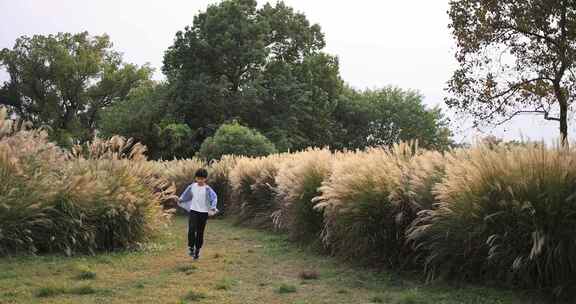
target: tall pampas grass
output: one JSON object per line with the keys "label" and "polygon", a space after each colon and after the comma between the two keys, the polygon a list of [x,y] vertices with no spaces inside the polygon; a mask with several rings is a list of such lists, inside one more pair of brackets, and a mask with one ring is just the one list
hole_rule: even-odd
{"label": "tall pampas grass", "polygon": [[154,175],[144,156],[144,147],[119,137],[106,141],[97,140],[93,143],[84,147],[76,147],[72,153],[67,153],[48,141],[46,131],[31,129],[25,124],[19,124],[6,118],[6,111],[1,111],[0,119],[0,255],[26,253],[60,252],[69,255],[76,253],[90,253],[95,251],[137,247],[143,242],[150,239],[168,219],[170,214],[162,209],[160,202],[174,194],[163,180]]}
{"label": "tall pampas grass", "polygon": [[276,185],[277,199],[279,203],[279,208],[273,215],[274,222],[276,229],[288,231],[291,239],[302,242],[309,243],[320,241],[320,235],[323,225],[323,215],[321,210],[314,209],[314,204],[313,199],[320,194],[319,188],[322,186],[322,182],[328,179],[332,171],[332,166],[335,156],[327,149],[311,149],[297,153],[290,159],[282,163],[276,178]]}
{"label": "tall pampas grass", "polygon": [[397,267],[405,262],[403,258],[408,250],[405,244],[404,232],[407,221],[401,218],[405,208],[392,199],[398,187],[403,187],[403,169],[418,151],[416,145],[408,144],[399,144],[389,149],[385,148],[376,148],[363,152],[349,153],[345,158],[335,161],[332,174],[320,189],[322,193],[317,199],[316,208],[323,210],[325,215],[325,226],[323,232],[323,242],[333,254],[337,255],[349,260],[374,263],[391,267]]}
{"label": "tall pampas grass", "polygon": [[279,209],[278,204],[275,198],[276,176],[282,163],[291,157],[289,154],[276,154],[265,157],[249,158],[243,158],[239,159],[230,174],[230,178],[233,190],[233,200],[229,207],[229,214],[233,215],[237,222],[251,226],[270,229],[274,228],[272,217],[273,213]]}
{"label": "tall pampas grass", "polygon": [[208,168],[209,174],[208,183],[218,195],[218,208],[221,215],[225,214],[229,204],[231,204],[233,191],[231,182],[230,175],[236,164],[239,158],[232,155],[225,155],[220,160],[211,162]]}
{"label": "tall pampas grass", "polygon": [[155,164],[158,171],[162,176],[175,185],[177,194],[181,194],[185,190],[188,185],[194,182],[194,178],[195,174],[198,169],[206,167],[206,163],[202,160],[195,158],[188,159],[165,161],[160,161]]}
{"label": "tall pampas grass", "polygon": [[458,151],[450,155],[446,167],[446,177],[435,189],[436,196],[440,203],[435,209],[423,211],[407,235],[421,254],[421,260],[430,278],[443,277],[456,277],[475,281],[496,280],[504,284],[529,288],[552,290],[558,294],[570,290],[576,283],[576,243],[573,237],[576,225],[576,153],[562,148],[548,149],[542,146],[519,146],[510,148],[498,147],[494,148],[480,147]]}

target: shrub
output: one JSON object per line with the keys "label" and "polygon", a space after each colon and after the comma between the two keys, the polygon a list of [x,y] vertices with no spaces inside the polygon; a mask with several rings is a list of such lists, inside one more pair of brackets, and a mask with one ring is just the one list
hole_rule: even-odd
{"label": "shrub", "polygon": [[436,190],[440,205],[435,209],[422,212],[408,236],[420,252],[429,278],[444,277],[454,277],[472,280],[494,280],[516,286],[553,290],[560,293],[574,286],[576,275],[576,243],[573,238],[576,221],[576,197],[573,192],[576,181],[576,153],[561,149],[548,150],[543,147],[533,147],[492,148],[480,147],[468,150],[461,150],[451,155],[446,168],[446,177]]}
{"label": "shrub", "polygon": [[276,228],[288,231],[292,240],[304,242],[312,242],[320,240],[320,234],[323,224],[323,215],[321,211],[313,208],[315,204],[311,200],[320,194],[319,189],[324,181],[330,176],[332,163],[334,157],[330,151],[326,149],[312,149],[307,151],[295,154],[293,158],[283,163],[276,177],[277,191],[277,198],[280,203],[280,209],[274,213],[274,223]]}
{"label": "shrub", "polygon": [[249,157],[264,156],[277,152],[274,144],[256,130],[250,129],[235,122],[230,124],[223,124],[216,132],[214,136],[206,139],[203,143],[198,154],[202,158],[208,160],[219,159],[224,155],[240,155]]}

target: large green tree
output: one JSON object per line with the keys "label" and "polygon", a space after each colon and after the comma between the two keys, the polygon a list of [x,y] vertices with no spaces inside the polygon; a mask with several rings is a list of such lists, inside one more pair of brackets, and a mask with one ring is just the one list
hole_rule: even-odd
{"label": "large green tree", "polygon": [[537,113],[547,120],[558,121],[562,143],[566,145],[568,130],[568,112],[576,91],[576,0],[451,0],[449,11],[452,33],[457,43],[457,52],[456,57],[460,65],[449,83],[448,91],[453,94],[445,100],[449,106],[473,115],[477,123],[486,122],[501,124],[520,114],[527,113]]}
{"label": "large green tree", "polygon": [[100,111],[125,98],[131,89],[149,81],[152,71],[150,67],[124,63],[120,54],[112,49],[112,43],[107,35],[91,36],[86,32],[76,34],[62,33],[55,35],[35,35],[31,37],[23,36],[17,39],[13,49],[3,49],[0,53],[0,66],[8,72],[9,78],[0,88],[0,103],[9,107],[11,111],[27,121],[31,121],[37,126],[49,126],[57,133],[73,134],[76,139],[85,139],[92,136],[98,125]]}
{"label": "large green tree", "polygon": [[388,146],[401,141],[417,140],[420,146],[430,149],[445,150],[453,145],[452,134],[449,128],[449,122],[438,107],[428,108],[423,104],[421,95],[414,91],[390,87],[380,89],[357,91],[347,87],[336,110],[335,115],[342,127],[335,146],[340,148],[355,149],[371,146]]}
{"label": "large green tree", "polygon": [[220,124],[233,119],[237,119],[250,127],[256,128],[273,140],[280,149],[301,148],[310,145],[328,144],[330,140],[330,115],[342,87],[336,58],[320,51],[326,44],[319,26],[310,24],[304,15],[280,2],[274,5],[266,4],[258,9],[256,0],[227,0],[212,6],[195,17],[192,25],[177,33],[174,43],[165,53],[163,70],[174,89],[173,95],[175,116],[188,124],[193,130],[202,129],[209,124]]}

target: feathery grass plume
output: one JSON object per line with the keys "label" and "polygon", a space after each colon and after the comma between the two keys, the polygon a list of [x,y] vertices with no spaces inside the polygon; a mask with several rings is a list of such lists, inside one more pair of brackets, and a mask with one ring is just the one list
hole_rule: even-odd
{"label": "feathery grass plume", "polygon": [[[0,254],[24,253],[61,252],[69,255],[78,252],[92,252],[96,250],[132,247],[149,238],[167,219],[167,214],[161,210],[159,200],[169,192],[156,192],[154,187],[163,187],[158,179],[154,178],[143,157],[143,148],[128,141],[114,139],[110,143],[100,142],[91,145],[90,153],[82,154],[78,147],[73,157],[48,141],[46,132],[26,127],[14,128],[15,123],[8,123],[4,113],[0,113],[2,132],[0,145]],[[93,159],[86,159],[79,155],[87,155]]]}
{"label": "feathery grass plume", "polygon": [[322,194],[315,199],[318,203],[315,208],[324,209],[325,223],[323,230],[323,241],[326,247],[334,254],[350,260],[361,262],[366,262],[393,267],[398,267],[405,263],[406,254],[410,250],[405,244],[404,232],[407,222],[397,220],[404,213],[404,207],[391,199],[395,191],[403,185],[403,173],[408,163],[417,152],[417,145],[402,143],[389,149],[383,148],[375,148],[362,152],[349,153],[344,157],[334,162],[334,168],[331,176],[320,189]]}
{"label": "feathery grass plume", "polygon": [[218,196],[218,205],[217,207],[220,211],[223,215],[227,208],[227,206],[231,201],[232,191],[232,186],[230,180],[230,173],[235,166],[238,160],[238,156],[228,155],[224,155],[221,159],[217,161],[213,161],[210,165],[208,171],[209,171],[208,184],[214,189]]}
{"label": "feathery grass plume", "polygon": [[161,204],[166,210],[174,208],[175,195],[176,191],[174,184],[169,181],[162,163],[156,162],[148,162],[145,153],[147,149],[144,145],[137,143],[131,138],[127,139],[120,136],[114,136],[107,140],[96,138],[91,142],[83,146],[77,144],[73,148],[72,154],[76,159],[81,158],[99,162],[106,161],[115,161],[122,166],[127,166],[134,175],[140,178],[143,184],[148,186],[153,192],[159,195]]}
{"label": "feathery grass plume", "polygon": [[432,209],[437,202],[433,192],[434,187],[440,182],[445,175],[445,168],[446,160],[442,152],[434,151],[430,151],[418,150],[416,147],[414,156],[397,163],[400,170],[400,178],[397,185],[392,190],[389,197],[391,202],[396,208],[396,223],[404,229],[410,226],[417,217],[420,211]]}
{"label": "feathery grass plume", "polygon": [[135,142],[133,138],[127,139],[121,136],[116,135],[107,140],[96,138],[91,142],[83,146],[81,145],[77,145],[73,146],[72,152],[74,156],[89,159],[112,159],[116,160],[121,159],[127,159],[137,161],[145,161],[146,159],[145,153],[147,148],[140,143]]}
{"label": "feathery grass plume", "polygon": [[320,194],[318,189],[322,184],[330,175],[332,167],[333,155],[328,149],[310,149],[303,152],[294,154],[293,158],[284,162],[281,166],[276,177],[277,190],[277,199],[279,203],[279,208],[273,215],[275,227],[280,230],[286,230],[290,235],[291,239],[307,243],[316,241],[320,241],[320,235],[323,225],[323,215],[321,211],[313,208],[315,204],[311,200]]}
{"label": "feathery grass plume", "polygon": [[144,168],[135,169],[136,163],[126,160],[115,160],[111,159],[93,160],[77,159],[70,165],[69,174],[77,178],[70,185],[62,201],[71,202],[82,209],[84,214],[83,223],[92,228],[95,250],[112,250],[120,248],[134,248],[154,235],[156,231],[166,223],[170,213],[164,212],[160,203],[163,194],[154,192],[151,186],[144,182],[143,175],[145,175]]}
{"label": "feathery grass plume", "polygon": [[408,179],[409,189],[408,195],[410,204],[414,210],[420,211],[423,210],[432,209],[434,205],[438,203],[438,201],[434,194],[434,190],[437,184],[440,183],[445,176],[446,158],[443,153],[436,151],[425,151],[421,154],[417,155],[411,159]]}
{"label": "feathery grass plume", "polygon": [[570,289],[576,284],[576,243],[573,238],[576,225],[576,153],[562,148],[548,149],[542,146],[521,146],[508,148],[500,147],[491,149],[482,146],[467,150],[460,150],[450,155],[446,167],[446,177],[436,188],[439,207],[432,210],[423,211],[407,235],[421,254],[429,278],[448,276],[480,281],[490,279],[521,287],[554,290],[558,294]]}
{"label": "feathery grass plume", "polygon": [[229,214],[233,214],[238,223],[263,228],[273,229],[273,222],[271,216],[278,208],[275,198],[275,179],[281,164],[292,156],[288,154],[275,154],[265,157],[249,158],[245,157],[238,160],[236,165],[230,173],[230,177],[233,189],[233,199],[229,209]]}
{"label": "feathery grass plume", "polygon": [[97,250],[113,250],[119,248],[127,248],[136,247],[153,236],[158,229],[165,224],[171,215],[171,210],[164,211],[162,202],[175,200],[174,187],[164,178],[158,175],[157,167],[147,161],[144,153],[147,148],[131,140],[116,136],[107,141],[98,140],[86,146],[88,152],[78,153],[79,150],[76,146],[76,159],[70,162],[69,173],[73,176],[82,176],[83,183],[70,184],[67,199],[81,204],[86,212],[86,222],[94,227],[95,246]]}
{"label": "feathery grass plume", "polygon": [[[176,195],[181,195],[188,185],[194,182],[194,179],[196,171],[201,168],[205,168],[206,164],[204,161],[196,158],[190,159],[151,162],[152,166],[158,175],[167,181]],[[183,209],[177,207],[178,196],[174,196],[172,199],[164,200],[162,203],[165,209],[174,209],[180,213],[186,213]]]}
{"label": "feathery grass plume", "polygon": [[177,194],[181,194],[186,188],[190,183],[194,182],[195,173],[198,169],[206,167],[206,163],[198,158],[191,158],[193,159],[188,159],[165,161],[159,161],[160,165],[163,171],[163,176],[170,182],[175,184]]}
{"label": "feathery grass plume", "polygon": [[[48,142],[46,131],[30,129],[25,123],[17,127],[18,123],[7,119],[5,110],[0,110],[0,125],[2,130],[0,137],[0,255],[22,252],[33,253],[43,249],[49,243],[56,247],[66,247],[71,239],[53,241],[49,239],[42,239],[38,236],[37,231],[50,231],[57,224],[49,214],[55,211],[51,203],[53,196],[63,187],[62,176],[62,167],[58,165],[66,160],[68,156],[59,148]],[[62,221],[63,224],[72,224],[68,221]]]}
{"label": "feathery grass plume", "polygon": [[30,223],[35,222],[37,227],[43,228],[49,227],[51,223],[44,213],[45,206],[39,202],[43,201],[42,193],[28,187],[31,179],[23,175],[18,162],[9,152],[5,145],[0,144],[0,251],[0,255],[4,255],[17,252],[22,252],[33,253],[37,251],[34,241]]}

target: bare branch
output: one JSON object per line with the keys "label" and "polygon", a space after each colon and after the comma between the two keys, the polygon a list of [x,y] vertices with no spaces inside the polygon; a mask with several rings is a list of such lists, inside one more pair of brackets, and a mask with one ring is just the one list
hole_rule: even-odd
{"label": "bare branch", "polygon": [[560,46],[557,41],[556,41],[552,38],[548,36],[543,35],[524,29],[519,28],[514,26],[510,24],[501,23],[503,29],[506,29],[518,32],[527,36],[531,36],[542,39],[551,44],[555,45],[556,47],[560,47]]}
{"label": "bare branch", "polygon": [[556,121],[560,121],[560,118],[555,117],[551,117],[549,116],[549,112],[544,110],[533,110],[531,111],[527,110],[523,110],[521,111],[517,111],[515,112],[505,119],[501,121],[496,123],[496,125],[501,125],[509,121],[515,117],[516,116],[522,114],[535,114],[533,113],[540,114],[544,114],[544,119],[547,120]]}
{"label": "bare branch", "polygon": [[515,93],[515,91],[520,90],[518,89],[523,89],[522,86],[533,82],[542,80],[553,81],[553,79],[543,76],[541,76],[536,78],[524,80],[520,82],[514,84],[510,84],[508,89],[488,98],[491,99],[496,99],[508,94],[512,92]]}

